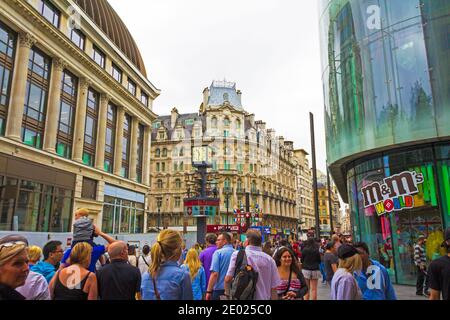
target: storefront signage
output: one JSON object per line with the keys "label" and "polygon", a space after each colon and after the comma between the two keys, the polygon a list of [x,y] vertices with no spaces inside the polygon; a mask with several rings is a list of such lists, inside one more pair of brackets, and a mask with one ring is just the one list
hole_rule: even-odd
{"label": "storefront signage", "polygon": [[418,186],[424,182],[424,179],[422,174],[415,171],[406,171],[399,174],[384,178],[382,182],[375,182],[362,188],[361,192],[363,196],[364,204],[364,208],[368,208],[373,207],[377,213],[378,216],[380,216],[393,211],[399,211],[415,207],[413,195],[419,193]]}
{"label": "storefront signage", "polygon": [[227,227],[231,233],[232,232],[238,233],[240,230],[240,226],[238,225],[207,225],[207,232],[210,233],[210,232],[214,233],[219,232],[223,232],[227,231]]}

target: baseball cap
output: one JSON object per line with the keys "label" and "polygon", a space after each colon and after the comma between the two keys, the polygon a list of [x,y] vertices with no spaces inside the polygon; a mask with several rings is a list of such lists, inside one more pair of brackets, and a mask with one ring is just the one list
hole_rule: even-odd
{"label": "baseball cap", "polygon": [[444,240],[442,244],[440,245],[443,247],[447,246],[446,245],[446,241],[450,240],[450,227],[449,227],[445,230],[444,239]]}
{"label": "baseball cap", "polygon": [[358,252],[354,246],[347,244],[342,244],[338,249],[338,257],[341,259],[345,259],[353,256],[356,254],[358,254]]}

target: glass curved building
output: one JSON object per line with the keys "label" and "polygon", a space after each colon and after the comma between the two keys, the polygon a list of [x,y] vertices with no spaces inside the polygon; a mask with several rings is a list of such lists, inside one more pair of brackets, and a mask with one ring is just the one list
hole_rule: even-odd
{"label": "glass curved building", "polygon": [[426,251],[428,259],[432,260],[444,253],[440,245],[443,240],[443,229],[450,225],[450,2],[446,0],[321,0],[320,7],[321,41],[322,49],[322,73],[324,89],[328,164],[332,175],[344,200],[350,205],[354,241],[365,241],[370,247],[372,256],[383,263],[397,283],[412,284],[416,282],[416,268],[413,261],[414,244],[421,233],[427,237]]}

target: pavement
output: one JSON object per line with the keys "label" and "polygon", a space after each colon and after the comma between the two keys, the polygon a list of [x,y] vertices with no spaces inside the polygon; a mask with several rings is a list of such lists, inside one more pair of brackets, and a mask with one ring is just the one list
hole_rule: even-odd
{"label": "pavement", "polygon": [[[424,296],[417,296],[414,291],[416,291],[414,286],[397,285],[393,285],[396,293],[397,295],[397,299],[400,300],[428,300],[428,298]],[[328,286],[329,285],[323,284],[319,281],[318,288],[318,300],[329,300],[330,298],[330,290]]]}

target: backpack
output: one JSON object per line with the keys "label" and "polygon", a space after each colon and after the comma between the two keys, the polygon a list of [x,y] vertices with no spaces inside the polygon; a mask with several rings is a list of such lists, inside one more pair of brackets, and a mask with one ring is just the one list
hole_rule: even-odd
{"label": "backpack", "polygon": [[241,249],[238,253],[236,261],[234,278],[231,284],[231,299],[236,300],[253,300],[256,289],[256,285],[258,278],[258,273],[254,270],[252,266],[248,265],[245,249]]}

